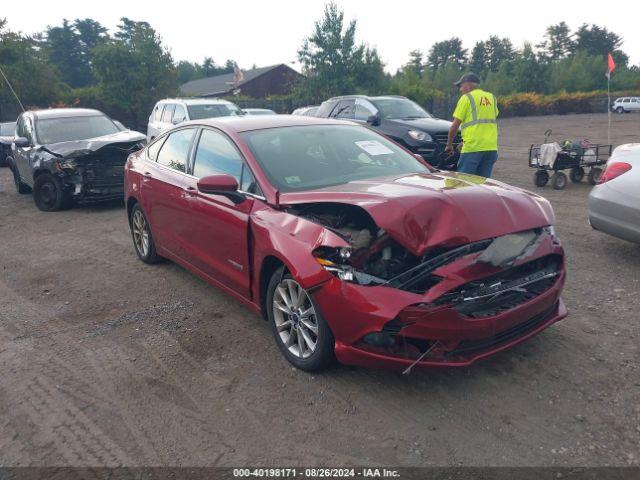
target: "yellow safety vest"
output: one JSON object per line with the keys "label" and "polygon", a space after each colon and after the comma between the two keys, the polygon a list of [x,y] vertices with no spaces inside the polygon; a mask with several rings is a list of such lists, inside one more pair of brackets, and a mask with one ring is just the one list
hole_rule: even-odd
{"label": "yellow safety vest", "polygon": [[461,121],[461,125],[463,144],[462,153],[471,152],[498,150],[498,140],[497,117],[499,113],[495,96],[478,88],[462,96],[458,102],[453,117]]}

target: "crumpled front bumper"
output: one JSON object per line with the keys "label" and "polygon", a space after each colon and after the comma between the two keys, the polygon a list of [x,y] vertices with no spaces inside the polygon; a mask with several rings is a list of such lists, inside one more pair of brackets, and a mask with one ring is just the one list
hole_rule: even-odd
{"label": "crumpled front bumper", "polygon": [[[335,278],[313,290],[313,299],[331,328],[335,338],[335,351],[337,359],[342,363],[351,365],[402,370],[413,364],[426,350],[430,352],[419,360],[414,368],[443,367],[464,367],[525,341],[551,325],[567,316],[567,310],[560,297],[566,274],[563,258],[557,274],[550,287],[538,295],[498,314],[477,318],[461,313],[452,305],[440,305],[423,295],[383,286],[363,286],[341,281]],[[369,334],[387,334],[391,330],[396,343],[393,347],[373,346],[364,341]],[[562,255],[562,248],[557,246],[542,253]]]}

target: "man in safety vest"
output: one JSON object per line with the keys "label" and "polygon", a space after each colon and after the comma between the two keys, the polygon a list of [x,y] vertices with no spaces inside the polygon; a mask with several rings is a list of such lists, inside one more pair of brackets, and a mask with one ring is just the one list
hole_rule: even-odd
{"label": "man in safety vest", "polygon": [[498,138],[497,117],[499,113],[495,96],[479,88],[480,79],[475,73],[466,73],[454,85],[458,86],[462,94],[453,113],[453,123],[449,131],[445,152],[450,155],[453,151],[453,140],[461,128],[463,144],[457,170],[459,172],[474,174],[489,178],[498,156]]}

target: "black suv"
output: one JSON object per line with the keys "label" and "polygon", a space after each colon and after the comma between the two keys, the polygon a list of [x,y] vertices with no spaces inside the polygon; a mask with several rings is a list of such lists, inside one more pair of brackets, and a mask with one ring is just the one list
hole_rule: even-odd
{"label": "black suv", "polygon": [[12,141],[12,148],[7,162],[13,173],[16,189],[20,194],[32,191],[37,207],[44,211],[55,211],[70,206],[74,202],[120,199],[124,198],[124,166],[129,154],[143,147],[146,139],[142,133],[131,131],[121,131],[109,117],[97,110],[73,108],[64,108],[23,112],[17,119],[16,134]]}
{"label": "black suv", "polygon": [[[332,98],[322,103],[315,116],[320,117],[352,120],[367,124],[375,130],[402,145],[411,151],[419,155],[436,168],[455,170],[459,156],[458,152],[448,156],[444,151],[451,122],[436,118],[414,102],[402,96],[385,96],[373,97],[358,95],[350,95]],[[454,143],[458,145],[461,141],[459,133]]]}

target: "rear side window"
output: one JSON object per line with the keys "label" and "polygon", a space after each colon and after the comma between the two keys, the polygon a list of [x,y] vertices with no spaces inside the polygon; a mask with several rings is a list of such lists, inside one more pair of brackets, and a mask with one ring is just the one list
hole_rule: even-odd
{"label": "rear side window", "polygon": [[626,98],[622,101],[625,103],[630,103],[630,99],[628,98]]}
{"label": "rear side window", "polygon": [[173,104],[166,104],[163,112],[161,121],[165,123],[170,123],[175,109],[175,105]]}
{"label": "rear side window", "polygon": [[170,134],[160,149],[157,158],[157,163],[181,172],[186,172],[189,149],[195,130],[193,127],[176,131]]}
{"label": "rear side window", "polygon": [[235,177],[239,184],[241,183],[241,175],[243,162],[239,153],[230,140],[220,133],[212,130],[205,129],[202,132],[196,152],[193,175],[200,178],[210,175],[223,173],[231,175]]}

